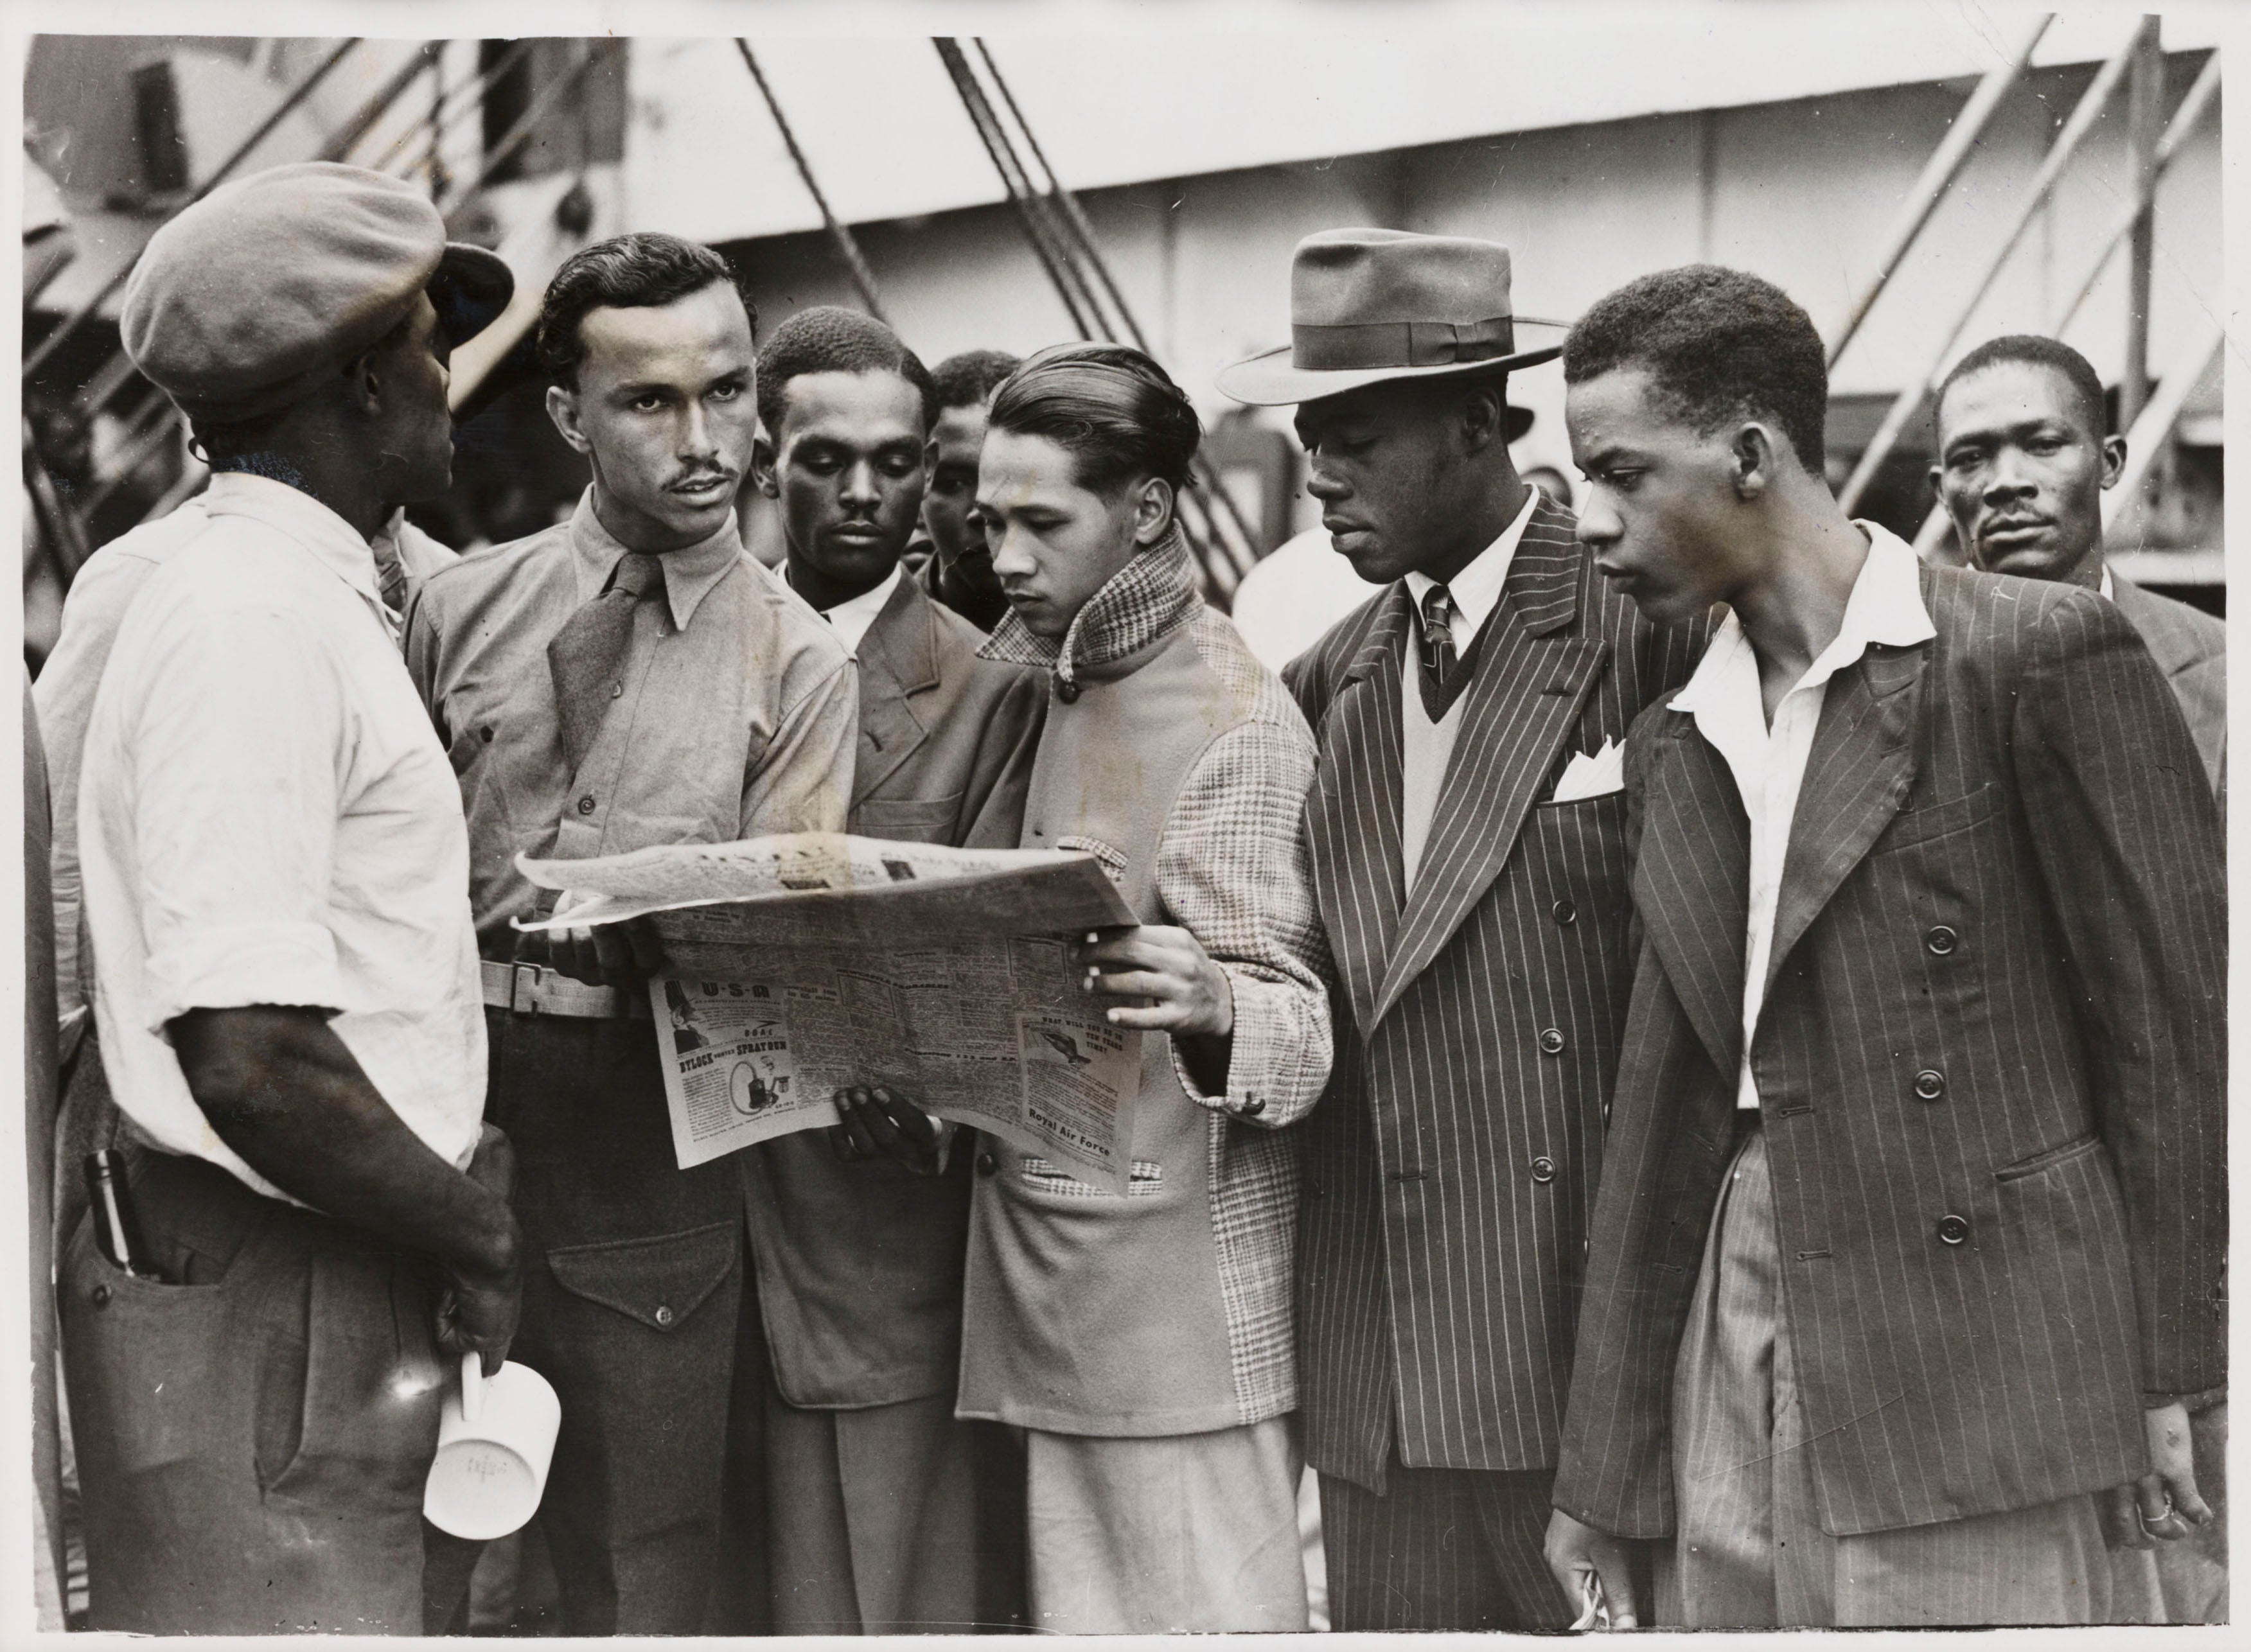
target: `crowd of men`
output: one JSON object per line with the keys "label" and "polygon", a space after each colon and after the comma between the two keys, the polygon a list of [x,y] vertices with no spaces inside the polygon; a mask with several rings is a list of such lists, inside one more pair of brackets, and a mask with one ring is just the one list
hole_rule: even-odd
{"label": "crowd of men", "polygon": [[[537,337],[550,415],[592,479],[567,522],[458,559],[402,520],[448,485],[447,356],[506,307],[513,280],[395,180],[314,162],[222,187],[160,230],[130,278],[121,325],[135,364],[185,413],[214,475],[199,499],[101,549],[79,577],[35,697],[50,785],[60,1056],[56,1296],[95,1628],[167,1632],[461,1629],[481,1552],[421,1517],[442,1406],[463,1358],[542,1372],[563,1409],[539,1521],[568,1634],[1304,1629],[1297,1487],[1317,1470],[1332,1621],[1340,1629],[1971,1625],[2225,1618],[2224,631],[2104,566],[2099,501],[2124,462],[2092,369],[2054,340],[2003,337],[1966,356],[1938,396],[1936,488],[1973,566],[1946,569],[1841,510],[1824,481],[1825,353],[1804,311],[1757,276],[1702,265],[1641,277],[1562,330],[1514,317],[1506,248],[1472,238],[1340,228],[1306,238],[1291,267],[1292,342],[1221,376],[1236,401],[1292,408],[1326,532],[1368,596],[1277,676],[1203,598],[1177,513],[1202,433],[1188,397],[1146,354],[1108,344],[924,363],[879,321],[817,308],[758,336],[733,271],[708,247],[636,233],[578,252],[547,287]],[[1113,1194],[876,1085],[840,1091],[835,1126],[678,1167],[648,986],[665,963],[648,923],[579,925],[518,863],[802,831],[1093,855],[1139,922],[1074,939],[1086,992],[1145,1048],[1127,1191]],[[1507,377],[1562,359],[1579,511],[1516,472]],[[134,1224],[128,1259],[73,1190],[81,1154],[114,1150]],[[735,507],[749,486],[779,515],[783,565],[750,556]]]}

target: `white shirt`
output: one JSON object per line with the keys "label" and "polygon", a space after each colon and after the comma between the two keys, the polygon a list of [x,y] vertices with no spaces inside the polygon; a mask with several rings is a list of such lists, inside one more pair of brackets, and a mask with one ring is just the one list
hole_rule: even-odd
{"label": "white shirt", "polygon": [[484,1096],[487,1047],[468,890],[468,843],[453,771],[391,637],[368,543],[311,496],[265,478],[223,473],[204,495],[209,527],[151,572],[119,631],[87,733],[79,814],[85,902],[98,980],[95,1007],[107,1075],[120,1109],[154,1146],[220,1164],[256,1191],[287,1198],[224,1144],[193,1100],[164,1029],[187,1010],[267,1005],[321,1007],[377,1089],[416,1136],[447,1161],[465,1168],[475,1144]]}
{"label": "white shirt", "polygon": [[858,646],[904,576],[903,569],[896,563],[888,576],[871,589],[826,610],[818,610],[832,626],[838,639],[856,661]]}
{"label": "white shirt", "polygon": [[[140,525],[96,550],[71,582],[56,646],[45,663],[32,689],[52,788],[53,844],[51,868],[56,937],[58,1006],[64,1055],[74,1048],[92,986],[91,968],[80,958],[80,912],[77,812],[80,764],[92,705],[119,629],[149,575],[205,530],[209,519],[204,496],[197,494],[163,518]],[[457,554],[408,523],[400,509],[370,542],[378,565],[388,556],[401,565],[411,584],[457,559]],[[396,635],[398,617],[386,612],[386,620]]]}
{"label": "white shirt", "polygon": [[[1500,599],[1515,552],[1540,498],[1538,487],[1532,487],[1519,514],[1494,541],[1447,584],[1452,608],[1449,627],[1458,655],[1465,654]],[[1437,582],[1420,571],[1409,571],[1404,576],[1416,614],[1416,639],[1419,646],[1422,606],[1428,592]],[[1409,682],[1412,688],[1415,669],[1419,669],[1419,653],[1410,647]]]}
{"label": "white shirt", "polygon": [[[1423,598],[1437,582],[1422,573],[1411,570],[1404,577],[1416,611],[1403,664],[1402,814],[1402,861],[1404,888],[1412,893],[1468,695],[1457,695],[1444,718],[1433,724],[1423,708],[1420,686]],[[1499,601],[1516,550],[1537,503],[1539,491],[1534,488],[1514,520],[1447,584],[1453,605],[1449,626],[1458,657],[1465,654]]]}
{"label": "white shirt", "polygon": [[1760,1104],[1749,1061],[1772,946],[1780,888],[1795,809],[1831,677],[1860,660],[1871,645],[1911,646],[1936,636],[1921,594],[1917,559],[1908,543],[1874,523],[1856,523],[1871,542],[1851,594],[1838,634],[1779,702],[1770,729],[1764,714],[1757,658],[1738,619],[1730,613],[1690,679],[1669,706],[1693,715],[1700,733],[1726,758],[1741,792],[1749,826],[1749,895],[1743,1000],[1742,1047],[1736,1106],[1754,1109]]}

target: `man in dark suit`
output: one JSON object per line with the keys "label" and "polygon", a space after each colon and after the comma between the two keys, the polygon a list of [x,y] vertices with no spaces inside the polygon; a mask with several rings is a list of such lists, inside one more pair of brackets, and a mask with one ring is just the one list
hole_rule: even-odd
{"label": "man in dark suit", "polygon": [[1349,229],[1313,235],[1298,247],[1292,277],[1293,346],[1230,369],[1220,386],[1244,402],[1292,404],[1334,546],[1379,592],[1285,674],[1321,746],[1307,819],[1314,891],[1340,973],[1336,1075],[1303,1130],[1296,1337],[1307,1460],[1319,1471],[1333,1621],[1339,1629],[1557,1628],[1570,1614],[1540,1564],[1583,1254],[1624,1004],[1624,817],[1615,743],[1639,708],[1686,678],[1696,637],[1652,628],[1596,578],[1566,509],[1521,483],[1508,455],[1505,374],[1554,358],[1541,324],[1512,317],[1507,249],[1482,241]]}
{"label": "man in dark suit", "polygon": [[[2116,482],[2127,459],[2124,438],[2109,433],[2102,382],[2084,356],[2058,340],[2035,335],[2007,335],[1989,341],[1967,354],[1943,382],[1934,412],[1938,456],[1930,478],[1973,567],[2095,588],[2111,599],[2139,634],[2174,695],[2225,810],[2226,626],[2217,617],[2137,585],[2109,567],[2104,552],[2102,494]],[[2188,1400],[2199,1482],[2217,1517],[2189,1541],[2158,1545],[2157,1565],[2165,1622],[2226,1622],[2227,1591],[2225,1483],[2227,1407],[2224,1388]]]}
{"label": "man in dark suit", "polygon": [[2109,569],[2104,556],[2102,494],[2116,482],[2127,458],[2124,437],[2106,433],[2105,404],[2099,377],[2081,353],[2053,338],[2009,335],[1989,341],[1967,354],[1943,382],[1935,411],[1939,460],[1930,471],[1933,487],[1952,519],[1971,565],[1990,571],[2082,584],[2111,598],[2141,636],[2178,702],[2215,790],[2224,793],[2226,735],[2226,626],[2221,620],[2188,605],[2145,591]]}
{"label": "man in dark suit", "polygon": [[2226,903],[2217,812],[2181,715],[2129,624],[2089,591],[1920,565],[1896,536],[1846,518],[1823,482],[1823,345],[1801,308],[1758,278],[1702,265],[1641,279],[1590,308],[1565,345],[1569,432],[1590,488],[1578,529],[1602,568],[1652,619],[1732,608],[1687,689],[1638,719],[1625,749],[1638,947],[1548,1549],[1567,1588],[1600,1579],[1618,1620],[1638,1619],[1626,1538],[1659,1538],[1684,1621],[1700,1628],[2102,1621],[2110,1579],[2097,1502],[2131,1496],[2151,1534],[2171,1539],[2210,1518],[2192,1473],[2183,1396],[2224,1376]]}
{"label": "man in dark suit", "polygon": [[[979,1504],[976,1426],[953,1418],[973,1154],[930,1155],[922,1174],[890,1157],[859,1152],[843,1129],[780,1137],[745,1154],[759,1295],[769,1344],[764,1476],[771,1536],[774,1629],[794,1635],[1004,1628],[1013,1615],[1008,1526]],[[1015,847],[1045,700],[1045,683],[1023,668],[978,657],[985,633],[932,598],[899,563],[923,499],[934,395],[924,364],[881,322],[857,312],[827,307],[802,311],[779,326],[758,359],[758,393],[765,431],[751,461],[758,487],[778,503],[786,545],[784,579],[826,619],[855,660],[861,719],[847,829],[877,838],[971,847]],[[915,1112],[903,1121],[936,1147],[936,1128]]]}

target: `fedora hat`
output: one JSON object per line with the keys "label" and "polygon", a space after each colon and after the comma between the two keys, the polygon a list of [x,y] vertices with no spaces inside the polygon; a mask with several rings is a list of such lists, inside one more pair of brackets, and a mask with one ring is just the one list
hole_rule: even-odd
{"label": "fedora hat", "polygon": [[1560,354],[1567,324],[1514,315],[1510,295],[1510,252],[1498,243],[1462,237],[1425,235],[1374,228],[1322,231],[1301,240],[1292,255],[1291,344],[1234,364],[1218,375],[1217,387],[1234,400],[1255,405],[1282,405],[1312,401],[1385,380],[1504,372],[1551,360]]}

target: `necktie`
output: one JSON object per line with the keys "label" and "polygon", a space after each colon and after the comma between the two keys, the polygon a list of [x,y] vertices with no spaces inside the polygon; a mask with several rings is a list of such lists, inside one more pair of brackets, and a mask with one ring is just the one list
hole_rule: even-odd
{"label": "necktie", "polygon": [[574,772],[594,741],[612,702],[622,693],[623,670],[631,638],[634,610],[641,600],[664,593],[664,576],[661,558],[648,553],[630,553],[622,558],[605,591],[575,612],[551,640],[547,652],[555,691],[559,731],[565,757]]}
{"label": "necktie", "polygon": [[1451,626],[1454,610],[1448,586],[1437,583],[1424,595],[1421,603],[1422,632],[1420,691],[1426,713],[1432,722],[1438,722],[1451,707],[1464,678]]}

